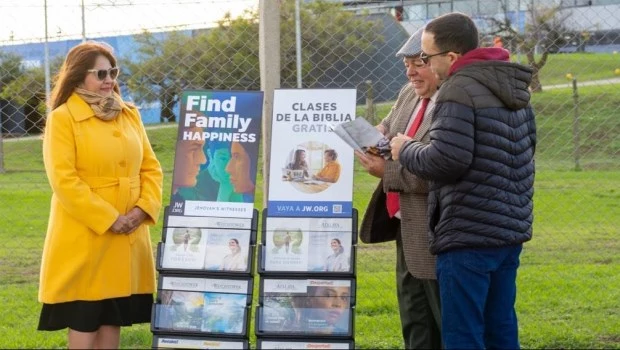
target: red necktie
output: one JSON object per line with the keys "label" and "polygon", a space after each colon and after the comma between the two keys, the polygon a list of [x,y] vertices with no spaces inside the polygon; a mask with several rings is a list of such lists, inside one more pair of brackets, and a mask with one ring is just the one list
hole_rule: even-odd
{"label": "red necktie", "polygon": [[[417,113],[411,126],[407,132],[407,136],[413,137],[419,128],[422,122],[427,107],[430,100],[429,98],[424,98],[422,101],[422,105]],[[388,192],[386,195],[386,204],[388,213],[391,219],[400,209],[399,194],[398,192]]]}

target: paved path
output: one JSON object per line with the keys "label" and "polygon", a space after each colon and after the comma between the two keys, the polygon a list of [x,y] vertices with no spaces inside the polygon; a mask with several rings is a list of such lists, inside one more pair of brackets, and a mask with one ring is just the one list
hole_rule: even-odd
{"label": "paved path", "polygon": [[[605,85],[609,85],[620,84],[620,77],[616,78],[599,80],[586,81],[582,82],[577,81],[578,88],[582,86]],[[555,85],[549,85],[547,86],[543,85],[543,91],[549,89],[568,88],[572,88],[572,82],[568,83]]]}

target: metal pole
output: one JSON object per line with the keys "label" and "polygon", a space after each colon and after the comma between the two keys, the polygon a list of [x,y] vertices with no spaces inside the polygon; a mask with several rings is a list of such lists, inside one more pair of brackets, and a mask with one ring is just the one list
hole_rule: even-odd
{"label": "metal pole", "polygon": [[48,25],[47,4],[47,0],[44,0],[45,33],[44,50],[44,62],[45,84],[46,108],[46,115],[49,115],[50,111],[49,103],[50,99],[50,67],[49,58],[48,35]]}
{"label": "metal pole", "polygon": [[[1,112],[0,114],[0,173],[4,173],[5,172],[4,165],[4,160],[3,141],[3,136],[2,119]],[[0,113],[2,109],[2,106],[0,103]]]}
{"label": "metal pole", "polygon": [[82,42],[85,42],[86,40],[85,20],[85,11],[84,0],[81,0],[81,11],[82,29]]}
{"label": "metal pole", "polygon": [[296,36],[296,64],[297,76],[297,88],[302,88],[302,60],[301,53],[302,55],[301,48],[301,32],[300,9],[300,0],[296,0],[295,7]]}
{"label": "metal pole", "polygon": [[[520,36],[522,34],[521,31],[521,27],[520,16],[521,18],[520,9],[520,4],[521,4],[520,0],[517,0],[517,10],[516,14],[517,24],[517,32]],[[519,44],[517,43],[516,47],[517,53],[517,62],[520,63],[521,63],[521,57],[520,53],[521,49]]]}
{"label": "metal pole", "polygon": [[574,109],[573,132],[574,156],[575,167],[574,170],[579,171],[581,170],[580,163],[580,140],[579,117],[579,99],[577,87],[577,79],[573,77],[572,83],[573,93]]}
{"label": "metal pole", "polygon": [[263,189],[263,207],[267,207],[267,202],[269,190],[269,175],[271,143],[271,124],[273,108],[273,97],[274,89],[280,88],[280,8],[279,1],[269,0],[259,0],[259,55],[260,77],[261,90],[264,92],[264,97],[262,121]]}

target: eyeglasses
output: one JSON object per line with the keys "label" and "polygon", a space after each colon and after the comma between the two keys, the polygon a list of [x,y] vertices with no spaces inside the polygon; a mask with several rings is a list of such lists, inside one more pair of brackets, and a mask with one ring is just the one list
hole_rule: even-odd
{"label": "eyeglasses", "polygon": [[108,75],[112,81],[116,79],[118,75],[120,70],[119,67],[113,67],[106,70],[107,69],[99,69],[101,70],[94,69],[90,69],[86,71],[90,73],[95,73],[97,79],[101,81],[105,80]]}
{"label": "eyeglasses", "polygon": [[431,58],[435,56],[444,55],[450,52],[449,50],[430,55],[425,54],[427,53],[422,52],[419,57],[425,64],[428,64],[430,59]]}

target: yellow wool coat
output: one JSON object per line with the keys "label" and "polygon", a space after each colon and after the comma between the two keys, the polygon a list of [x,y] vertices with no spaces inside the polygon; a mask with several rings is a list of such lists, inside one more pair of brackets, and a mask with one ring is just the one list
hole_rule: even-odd
{"label": "yellow wool coat", "polygon": [[[118,117],[111,121],[104,121],[96,117],[90,106],[74,93],[67,102],[50,113],[46,125],[43,146],[43,153],[46,172],[53,191],[49,221],[43,252],[40,278],[39,301],[50,304],[79,300],[99,300],[155,292],[155,269],[148,225],[153,225],[158,218],[162,200],[162,169],[154,154],[137,110],[124,104]],[[137,205],[149,215],[140,227],[129,235],[112,233],[109,229],[120,214],[124,214]]]}

